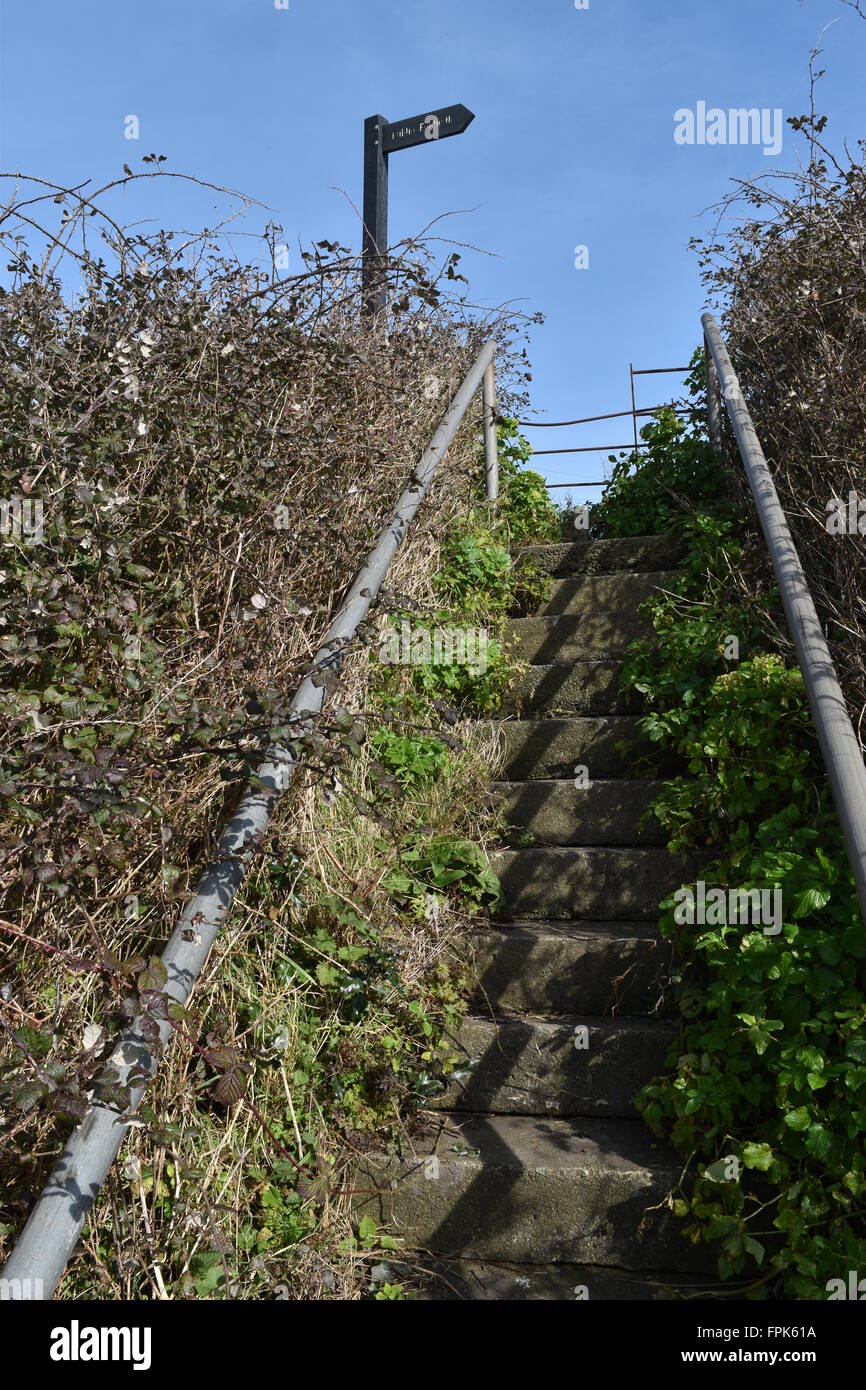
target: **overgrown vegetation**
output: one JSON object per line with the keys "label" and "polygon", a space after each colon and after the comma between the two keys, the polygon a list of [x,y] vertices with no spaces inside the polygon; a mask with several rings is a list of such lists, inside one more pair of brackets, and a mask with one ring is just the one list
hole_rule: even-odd
{"label": "overgrown vegetation", "polygon": [[[831,1283],[866,1265],[864,1137],[866,1130],[866,932],[797,667],[733,437],[727,433],[725,478],[716,489],[704,439],[667,419],[649,426],[647,456],[621,461],[592,524],[609,535],[673,529],[690,540],[686,571],[677,591],[651,602],[657,645],[639,644],[626,665],[625,685],[644,694],[649,708],[641,727],[660,747],[680,753],[684,774],[668,782],[653,811],[670,835],[669,847],[707,850],[706,885],[781,894],[779,931],[736,921],[708,904],[705,924],[691,924],[677,893],[662,903],[661,931],[675,943],[682,968],[677,982],[683,1029],[668,1060],[672,1071],[644,1088],[638,1103],[654,1131],[671,1138],[698,1176],[692,1190],[671,1197],[693,1240],[712,1242],[722,1278],[738,1277],[752,1297],[827,1298]],[[855,727],[861,732],[866,696],[864,673],[864,536],[857,525],[841,534],[826,527],[832,498],[863,498],[865,292],[863,143],[837,157],[826,143],[826,120],[816,110],[817,52],[813,56],[810,112],[789,122],[807,144],[798,170],[745,183],[719,209],[728,215],[743,198],[748,215],[708,243],[698,242],[706,282],[719,303],[726,339],[828,636]]]}
{"label": "overgrown vegetation", "polygon": [[673,409],[660,410],[639,432],[647,447],[642,451],[623,452],[617,457],[610,455],[612,470],[600,501],[591,508],[591,529],[595,535],[632,536],[661,534],[674,530],[681,519],[691,513],[697,504],[710,511],[724,496],[725,476],[705,436],[687,423],[697,418],[697,402],[705,388],[702,350],[696,350],[691,360],[692,371],[685,383],[693,406],[684,419]]}
{"label": "overgrown vegetation", "polygon": [[[863,744],[866,685],[866,479],[863,442],[866,437],[866,173],[864,140],[834,140],[819,106],[820,50],[812,53],[809,111],[788,121],[797,138],[797,158],[785,172],[744,181],[718,205],[716,228],[710,238],[696,240],[708,296],[721,312],[723,330],[744,395],[765,452],[821,618],[854,724]],[[744,511],[751,507],[732,436],[727,429],[727,453]],[[853,528],[828,528],[839,500],[848,519],[853,496]],[[843,0],[865,20],[861,0]],[[789,660],[791,651],[786,634],[781,640]],[[862,44],[866,29],[850,36]],[[832,31],[835,40],[842,40],[842,28]]]}
{"label": "overgrown vegetation", "polygon": [[[752,1296],[827,1297],[827,1282],[866,1262],[863,1138],[866,1128],[866,934],[799,674],[779,650],[780,603],[754,521],[721,498],[714,515],[703,511],[703,481],[692,474],[676,529],[688,537],[688,555],[676,588],[647,604],[656,632],[656,642],[636,644],[625,666],[624,686],[642,693],[648,708],[640,727],[659,748],[678,752],[684,773],[667,782],[652,811],[669,834],[669,849],[705,849],[709,863],[701,876],[708,887],[782,894],[778,933],[708,906],[705,923],[690,921],[677,893],[662,903],[661,929],[682,962],[675,984],[683,1027],[669,1058],[672,1072],[645,1087],[637,1102],[653,1131],[671,1139],[698,1175],[693,1187],[671,1198],[692,1239],[713,1244],[721,1278],[739,1277]],[[700,439],[688,443],[683,425],[646,462],[661,496],[683,483],[682,455],[695,456]],[[615,494],[607,499],[606,517],[618,516]],[[630,508],[638,490],[631,487],[621,505]]]}
{"label": "overgrown vegetation", "polygon": [[[477,799],[497,758],[493,741],[460,722],[462,712],[492,707],[508,674],[495,641],[479,684],[401,667],[402,695],[383,698],[380,667],[364,647],[345,661],[338,698],[308,736],[287,725],[287,704],[345,586],[384,520],[481,341],[497,336],[502,397],[520,402],[515,322],[502,314],[482,318],[445,298],[459,255],[434,274],[421,244],[392,258],[389,338],[358,323],[357,264],[349,251],[326,241],[307,253],[301,275],[277,278],[278,227],[267,231],[262,265],[243,264],[220,248],[221,229],[194,240],[122,232],[105,207],[115,186],[91,197],[33,183],[34,202],[11,197],[0,225],[11,276],[0,294],[1,497],[18,505],[4,539],[0,648],[4,726],[0,749],[0,1011],[5,1043],[0,1079],[3,1258],[72,1124],[82,1115],[124,1020],[165,983],[158,952],[212,849],[215,834],[269,740],[291,741],[306,770],[281,805],[189,1010],[175,1016],[174,1039],[61,1289],[68,1296],[357,1296],[369,1257],[389,1248],[389,1238],[348,1223],[348,1174],[353,1150],[392,1144],[453,1063],[447,1039],[459,1005],[462,971],[453,945],[466,914],[496,891],[484,857],[485,820]],[[432,589],[431,574],[457,575],[438,549],[470,491],[473,527],[480,527],[477,414],[469,415],[391,573],[381,612],[469,617],[456,592]],[[486,606],[474,589],[472,621],[495,623],[503,604]]]}

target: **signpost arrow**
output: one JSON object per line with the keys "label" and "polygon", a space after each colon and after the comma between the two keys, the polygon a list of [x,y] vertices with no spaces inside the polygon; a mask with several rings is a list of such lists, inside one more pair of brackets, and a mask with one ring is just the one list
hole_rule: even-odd
{"label": "signpost arrow", "polygon": [[387,307],[386,280],[383,272],[388,240],[388,157],[391,153],[463,133],[475,116],[462,103],[410,117],[400,122],[389,123],[382,115],[370,116],[364,123],[363,253],[362,264],[362,304],[365,315],[374,314]]}
{"label": "signpost arrow", "polygon": [[386,154],[435,140],[463,133],[475,116],[462,103],[427,113],[423,113],[400,122],[390,123],[385,126],[384,149]]}

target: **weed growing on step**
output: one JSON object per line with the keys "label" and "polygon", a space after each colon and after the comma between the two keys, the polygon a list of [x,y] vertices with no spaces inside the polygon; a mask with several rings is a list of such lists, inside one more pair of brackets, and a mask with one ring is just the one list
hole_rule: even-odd
{"label": "weed growing on step", "polygon": [[512,561],[506,545],[507,538],[475,508],[467,518],[455,518],[442,544],[440,570],[434,577],[434,589],[450,607],[471,618],[482,612],[503,614],[507,608],[512,594]]}

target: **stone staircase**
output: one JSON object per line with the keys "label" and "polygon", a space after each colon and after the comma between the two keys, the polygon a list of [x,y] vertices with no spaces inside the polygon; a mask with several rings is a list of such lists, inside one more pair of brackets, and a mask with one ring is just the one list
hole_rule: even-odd
{"label": "stone staircase", "polygon": [[[652,632],[637,605],[671,579],[679,549],[669,536],[547,545],[529,550],[539,569],[553,577],[551,597],[536,614],[510,623],[519,656],[528,664],[503,712],[504,778],[492,791],[510,831],[493,863],[505,894],[498,921],[482,924],[475,937],[477,992],[458,1039],[466,1061],[414,1143],[410,1157],[366,1159],[357,1182],[379,1193],[359,1204],[402,1237],[407,1249],[427,1252],[436,1273],[432,1296],[495,1299],[589,1298],[622,1299],[664,1297],[671,1285],[690,1285],[705,1266],[681,1235],[664,1199],[680,1180],[681,1164],[649,1132],[632,1107],[633,1096],[663,1065],[678,1028],[666,1015],[671,954],[657,931],[657,904],[668,892],[696,875],[700,866],[691,856],[670,856],[657,825],[638,826],[660,786],[655,780],[628,777],[648,751],[638,735],[636,707],[618,690],[621,659],[632,639]],[[575,768],[587,768],[590,786],[575,785]]]}

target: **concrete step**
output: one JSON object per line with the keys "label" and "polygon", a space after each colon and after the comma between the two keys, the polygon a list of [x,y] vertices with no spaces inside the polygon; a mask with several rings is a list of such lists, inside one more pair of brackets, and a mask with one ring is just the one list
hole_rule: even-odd
{"label": "concrete step", "polygon": [[604,660],[529,665],[514,677],[512,687],[503,699],[502,712],[504,716],[518,716],[529,719],[565,715],[607,715],[637,713],[641,707],[641,698],[635,693],[623,693],[620,688],[622,661]]}
{"label": "concrete step", "polygon": [[653,640],[654,632],[650,619],[633,608],[603,611],[591,610],[579,615],[537,616],[510,619],[506,626],[507,651],[518,661],[543,665],[581,661],[625,654],[632,643],[639,639]]}
{"label": "concrete step", "polygon": [[589,780],[621,778],[637,771],[638,759],[646,760],[644,774],[647,778],[655,771],[675,771],[679,760],[669,753],[661,754],[658,748],[640,734],[636,716],[582,716],[573,718],[525,721],[501,721],[498,725],[504,745],[503,781],[567,779],[573,782],[576,767],[587,767]]}
{"label": "concrete step", "polygon": [[586,575],[552,581],[550,597],[537,610],[539,616],[580,615],[590,611],[616,613],[636,608],[645,601],[657,595],[661,589],[670,588],[679,576],[679,571],[668,570],[656,572],[630,572],[590,576]]}
{"label": "concrete step", "polygon": [[353,1187],[376,1190],[353,1195],[353,1211],[358,1218],[367,1214],[405,1241],[406,1247],[474,1259],[513,1262],[588,1264],[638,1270],[696,1271],[706,1267],[706,1252],[696,1252],[679,1234],[681,1223],[668,1209],[654,1210],[680,1182],[681,1162],[655,1141],[638,1121],[542,1118],[519,1116],[437,1116],[413,1139],[414,1152],[407,1157],[367,1155],[360,1160]]}
{"label": "concrete step", "polygon": [[565,921],[577,918],[658,921],[658,903],[683,883],[694,882],[707,858],[698,854],[672,855],[662,849],[626,848],[550,848],[494,851],[490,864],[501,880],[503,899],[500,915],[505,920],[522,918]]}
{"label": "concrete step", "polygon": [[665,1069],[667,1055],[680,1030],[673,1023],[637,1018],[570,1017],[554,1020],[530,1017],[497,1020],[471,1015],[463,1019],[455,1041],[464,1059],[444,1093],[436,1099],[435,1109],[504,1115],[541,1115],[637,1118],[632,1101],[639,1090]]}
{"label": "concrete step", "polygon": [[665,992],[673,964],[673,951],[655,929],[642,922],[542,922],[520,921],[473,932],[475,991],[479,1006],[501,1011],[559,1014],[642,1015],[663,1011],[667,1006]]}
{"label": "concrete step", "polygon": [[[615,779],[594,781],[584,788],[575,787],[573,779],[494,783],[491,790],[491,803],[501,814],[509,828],[505,837],[511,843],[532,843],[537,845],[584,846],[666,844],[669,836],[649,810],[665,785],[660,781]],[[644,817],[648,817],[645,825],[641,828]]]}
{"label": "concrete step", "polygon": [[[703,1300],[722,1293],[722,1286],[694,1276],[668,1271],[639,1272],[589,1265],[560,1264],[500,1263],[466,1260],[439,1260],[425,1271],[418,1297],[423,1301],[668,1301],[686,1293]],[[405,1277],[415,1272],[407,1266]]]}
{"label": "concrete step", "polygon": [[656,536],[598,540],[582,540],[576,542],[529,546],[517,551],[516,560],[525,557],[533,562],[538,572],[557,577],[566,577],[577,574],[609,574],[626,571],[656,572],[675,568],[685,553],[685,542],[678,537],[662,535]]}

